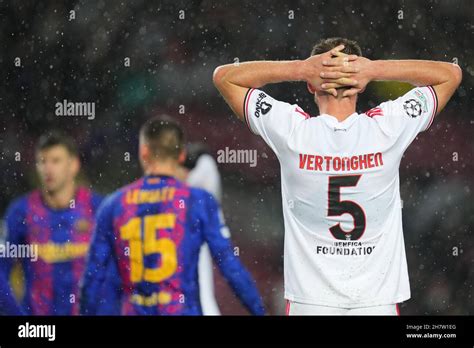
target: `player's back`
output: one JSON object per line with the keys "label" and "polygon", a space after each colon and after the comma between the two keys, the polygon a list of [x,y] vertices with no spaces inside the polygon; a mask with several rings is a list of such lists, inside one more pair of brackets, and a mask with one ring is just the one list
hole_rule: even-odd
{"label": "player's back", "polygon": [[354,113],[341,122],[331,115],[323,114],[317,117],[311,117],[295,105],[279,102],[258,90],[250,90],[246,97],[245,108],[246,121],[251,130],[262,137],[277,155],[281,165],[282,199],[285,224],[285,298],[298,302],[349,308],[398,303],[409,298],[410,294],[402,230],[401,207],[398,169],[403,153],[419,132],[428,128],[436,111],[436,98],[431,87],[415,88],[395,101],[389,101],[363,114]]}
{"label": "player's back", "polygon": [[168,176],[146,176],[123,188],[113,195],[113,225],[115,253],[117,257],[120,276],[124,285],[124,297],[122,303],[122,314],[155,315],[202,314],[199,299],[199,287],[197,277],[197,266],[200,247],[203,242],[203,236],[200,229],[202,221],[201,211],[206,205],[204,191],[188,187],[186,184]]}
{"label": "player's back", "polygon": [[[284,204],[289,208],[284,211],[289,232],[286,236],[287,247],[291,256],[285,261],[298,270],[301,277],[295,284],[308,284],[308,277],[319,291],[317,300],[327,304],[348,306],[352,303],[361,303],[372,300],[378,300],[378,289],[369,288],[374,284],[373,277],[383,277],[387,275],[403,273],[405,255],[401,224],[401,204],[399,190],[398,168],[402,153],[398,148],[396,138],[384,134],[375,120],[364,114],[353,114],[343,122],[339,122],[333,116],[323,115],[309,119],[296,128],[288,142],[289,148],[285,155],[286,165],[282,167],[282,192]],[[287,287],[288,293],[304,293],[305,300],[311,300],[314,292],[309,288],[294,289]],[[408,289],[397,289],[389,291],[406,293]],[[292,278],[292,272],[287,272],[288,277]],[[389,285],[398,286],[398,281]],[[322,270],[319,275],[315,270]]]}
{"label": "player's back", "polygon": [[[354,113],[341,123],[335,117],[324,114],[307,120],[295,129],[288,141],[288,151],[283,155],[286,166],[282,167],[283,180],[289,187],[284,193],[288,201],[292,201],[293,217],[303,226],[323,240],[367,240],[380,235],[394,206],[399,204],[398,168],[402,153],[398,150],[395,138],[388,136],[381,131],[376,121],[364,114]],[[341,222],[340,229],[334,226]]]}

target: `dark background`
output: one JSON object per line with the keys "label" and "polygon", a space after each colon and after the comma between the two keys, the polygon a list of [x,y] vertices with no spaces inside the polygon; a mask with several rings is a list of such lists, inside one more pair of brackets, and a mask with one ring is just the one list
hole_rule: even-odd
{"label": "dark background", "polygon": [[[473,145],[472,99],[474,66],[473,32],[474,5],[473,1],[392,1],[388,4],[378,1],[121,1],[0,1],[0,166],[2,190],[0,212],[4,211],[12,199],[37,185],[34,163],[34,145],[39,135],[53,128],[61,129],[73,135],[79,144],[83,162],[82,179],[99,192],[107,193],[141,176],[137,158],[137,131],[148,117],[164,112],[178,119],[185,128],[188,140],[206,142],[214,154],[221,149],[257,149],[258,165],[252,169],[248,164],[219,164],[224,184],[224,212],[242,259],[256,279],[270,314],[284,313],[283,286],[283,228],[278,162],[267,146],[235,119],[212,85],[212,71],[218,65],[231,62],[262,59],[281,60],[306,58],[314,44],[321,38],[339,36],[357,40],[366,56],[372,59],[427,59],[457,62],[463,70],[463,82],[444,111],[439,115],[428,132],[422,133],[407,151],[400,168],[405,240],[413,298],[401,306],[401,314],[474,314],[473,277]],[[285,83],[265,88],[274,98],[298,104],[313,116],[319,112],[303,83]],[[407,90],[406,84],[372,83],[360,98],[358,111],[362,112],[387,99],[393,99]],[[96,116],[93,121],[83,117],[59,117],[55,115],[55,103],[64,100],[96,103]],[[245,312],[219,275],[216,289],[220,307],[224,314],[240,314]],[[16,57],[21,58],[21,68],[14,65]],[[130,67],[124,66],[124,58],[130,58]],[[75,19],[69,20],[71,10],[75,11]]]}

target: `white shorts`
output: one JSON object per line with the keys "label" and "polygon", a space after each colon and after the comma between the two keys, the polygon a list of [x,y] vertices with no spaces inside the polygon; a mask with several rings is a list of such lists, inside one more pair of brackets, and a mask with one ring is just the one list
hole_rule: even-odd
{"label": "white shorts", "polygon": [[319,305],[305,304],[287,300],[286,307],[286,315],[356,315],[375,315],[396,316],[400,315],[398,304],[383,305],[357,308],[344,308],[324,306]]}

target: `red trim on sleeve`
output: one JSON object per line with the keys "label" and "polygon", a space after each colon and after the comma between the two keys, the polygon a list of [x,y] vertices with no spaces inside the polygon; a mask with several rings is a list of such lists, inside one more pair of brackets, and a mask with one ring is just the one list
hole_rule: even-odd
{"label": "red trim on sleeve", "polygon": [[438,105],[437,96],[435,91],[432,86],[427,86],[433,99],[433,111],[428,124],[424,131],[428,130],[433,122],[435,116],[437,111]]}
{"label": "red trim on sleeve", "polygon": [[287,316],[289,316],[290,308],[290,301],[288,300],[286,300],[286,307],[285,312]]}
{"label": "red trim on sleeve", "polygon": [[244,100],[244,111],[243,109],[245,122],[246,123],[250,131],[255,134],[252,130],[249,122],[248,113],[248,106],[251,95],[255,89],[254,88],[250,88],[247,92],[245,97]]}

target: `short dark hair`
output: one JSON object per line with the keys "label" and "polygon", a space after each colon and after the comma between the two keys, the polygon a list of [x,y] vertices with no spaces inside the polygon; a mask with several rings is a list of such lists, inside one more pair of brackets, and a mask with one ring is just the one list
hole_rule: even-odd
{"label": "short dark hair", "polygon": [[59,131],[51,131],[40,136],[36,148],[37,153],[41,151],[49,149],[55,146],[63,146],[67,150],[70,155],[77,157],[79,156],[79,152],[76,144],[72,137],[63,133]]}
{"label": "short dark hair", "polygon": [[169,116],[165,115],[150,118],[140,129],[140,135],[149,146],[155,158],[160,159],[178,159],[180,154],[183,150],[184,146],[184,132],[179,124]]}
{"label": "short dark hair", "polygon": [[354,54],[362,57],[362,51],[359,45],[356,41],[345,38],[339,37],[334,37],[332,38],[328,38],[320,40],[313,48],[311,52],[311,56],[324,53],[342,44],[345,46],[342,52],[348,54]]}

